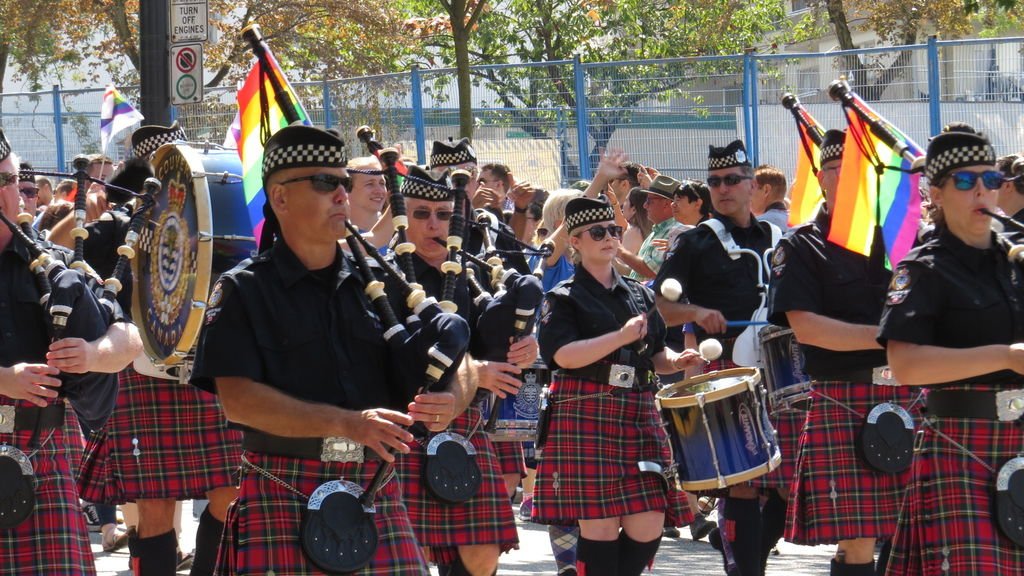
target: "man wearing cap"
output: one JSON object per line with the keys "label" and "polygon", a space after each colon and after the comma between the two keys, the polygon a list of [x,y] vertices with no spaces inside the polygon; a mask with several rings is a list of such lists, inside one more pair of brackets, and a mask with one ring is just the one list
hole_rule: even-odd
{"label": "man wearing cap", "polygon": [[[0,574],[13,576],[27,574],[68,575],[95,574],[95,564],[74,483],[74,468],[81,455],[81,436],[76,417],[63,398],[57,398],[61,387],[60,372],[115,372],[128,364],[142,347],[135,325],[121,321],[114,322],[103,337],[89,343],[77,338],[67,338],[51,343],[51,320],[40,304],[41,295],[29,266],[32,260],[29,249],[15,238],[6,226],[0,226],[0,514]],[[1,130],[0,135],[0,211],[12,222],[19,215],[18,162]],[[66,251],[42,243],[55,259],[66,262],[70,259]]]}
{"label": "man wearing cap", "polygon": [[[429,549],[430,559],[448,570],[451,576],[492,574],[497,568],[500,553],[508,551],[519,545],[515,522],[493,443],[482,429],[484,418],[481,406],[492,390],[501,394],[513,394],[522,386],[517,376],[536,359],[538,351],[535,337],[530,336],[511,344],[503,342],[505,362],[470,359],[477,369],[479,378],[477,393],[470,404],[453,421],[450,430],[469,439],[476,451],[476,459],[481,475],[481,485],[477,494],[466,502],[455,504],[444,504],[429,492],[423,482],[424,448],[421,442],[410,443],[412,453],[400,462],[399,473],[403,482],[403,497],[420,544]],[[437,241],[447,239],[454,206],[447,174],[433,174],[411,165],[401,188],[409,218],[408,239],[416,247],[413,258],[417,283],[422,285],[427,295],[441,300],[445,275],[440,271],[448,256],[447,246]],[[476,328],[482,307],[472,300],[465,276],[461,274],[457,280],[453,302],[458,306],[457,314],[466,319],[472,330],[470,352],[480,351],[486,335]],[[397,288],[388,290],[396,310],[405,309]],[[499,327],[490,327],[490,331],[499,332]],[[477,272],[478,279],[486,276]]]}
{"label": "man wearing cap", "polygon": [[[334,135],[314,127],[295,125],[278,130],[264,145],[263,182],[268,207],[264,231],[272,243],[260,243],[262,252],[221,276],[212,293],[190,382],[219,396],[228,419],[244,428],[240,494],[229,511],[217,564],[221,574],[319,574],[302,545],[303,520],[317,504],[309,499],[319,487],[339,479],[365,489],[383,461],[394,461],[391,451],[405,454],[412,436],[403,428],[417,420],[443,427],[454,415],[454,394],[447,392],[423,395],[407,406],[403,384],[388,377],[388,364],[403,361],[390,356],[380,321],[364,294],[364,280],[337,244],[345,232],[348,204],[344,143]],[[426,567],[408,521],[397,482],[390,480],[378,492],[372,517],[380,538],[374,557],[358,574],[426,575]]]}
{"label": "man wearing cap", "polygon": [[[236,497],[237,469],[241,437],[238,431],[229,429],[216,396],[172,379],[143,374],[130,365],[119,373],[119,392],[113,413],[104,426],[90,435],[84,461],[78,476],[78,488],[83,499],[96,504],[137,504],[138,524],[129,534],[130,563],[135,576],[173,575],[180,556],[174,522],[176,501],[206,498],[210,503],[200,518],[191,573],[195,576],[212,574],[228,505]],[[130,213],[129,196],[111,187],[101,192],[112,207],[86,226],[89,233],[85,246],[86,261],[95,262],[98,270],[111,269],[124,239]],[[111,183],[139,193],[146,178],[155,175],[149,159],[161,144],[184,139],[184,133],[177,127],[145,126],[132,133],[133,155],[111,178]],[[118,300],[130,303],[132,291],[149,289],[126,278]],[[154,416],[153,406],[160,406],[166,416]]]}
{"label": "man wearing cap", "polygon": [[[709,147],[708,180],[714,216],[680,235],[674,250],[661,268],[654,284],[658,307],[670,327],[693,322],[698,343],[712,336],[720,340],[724,349],[722,358],[707,365],[705,371],[736,367],[731,361],[733,345],[744,328],[729,327],[726,322],[750,320],[762,301],[757,285],[766,277],[758,278],[759,260],[744,253],[734,260],[730,254],[738,248],[751,250],[760,256],[773,245],[782,233],[768,222],[759,222],[751,212],[751,201],[754,189],[753,170],[742,141],[736,140],[723,148]],[[731,549],[740,576],[756,576],[761,574],[762,527],[758,488],[747,484],[730,487],[728,497],[721,500],[720,523],[726,550]],[[677,303],[660,296],[661,284],[668,278],[678,279],[683,288],[683,296]]]}
{"label": "man wearing cap", "polygon": [[[804,371],[811,377],[814,391],[804,429],[800,437],[786,539],[792,543],[811,545],[838,543],[838,550],[831,564],[831,575],[869,575],[875,573],[874,556],[876,539],[888,540],[893,533],[909,470],[883,471],[872,467],[861,457],[856,446],[865,418],[877,404],[892,402],[910,410],[919,392],[908,388],[872,384],[872,371],[886,364],[884,351],[875,339],[891,273],[885,268],[883,245],[875,243],[872,258],[853,252],[827,241],[841,169],[845,132],[829,129],[821,146],[819,180],[826,202],[812,221],[797,227],[780,242],[773,255],[768,318],[773,324],[792,328],[805,359]],[[884,559],[880,558],[878,573],[884,573]]]}
{"label": "man wearing cap", "polygon": [[676,236],[684,230],[683,226],[675,220],[673,213],[673,199],[681,185],[679,181],[664,175],[659,175],[642,191],[646,193],[645,207],[649,218],[653,225],[650,232],[635,255],[620,247],[619,258],[632,268],[630,278],[638,280],[650,279],[656,276],[666,257],[666,252],[657,246],[662,242],[668,246],[672,245]]}

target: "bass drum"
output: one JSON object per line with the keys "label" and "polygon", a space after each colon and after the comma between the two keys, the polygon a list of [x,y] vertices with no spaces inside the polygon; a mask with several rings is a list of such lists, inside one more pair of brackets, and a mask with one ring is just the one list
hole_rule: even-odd
{"label": "bass drum", "polygon": [[181,364],[191,353],[199,334],[211,286],[218,276],[256,253],[256,244],[243,191],[240,160],[236,150],[195,148],[186,144],[177,143],[163,145],[155,154],[153,162],[155,172],[162,185],[148,223],[140,234],[137,255],[132,262],[136,287],[133,296],[133,317],[140,330],[146,355],[151,361],[151,367],[137,360],[136,368],[148,375],[162,377],[177,377],[173,368]]}

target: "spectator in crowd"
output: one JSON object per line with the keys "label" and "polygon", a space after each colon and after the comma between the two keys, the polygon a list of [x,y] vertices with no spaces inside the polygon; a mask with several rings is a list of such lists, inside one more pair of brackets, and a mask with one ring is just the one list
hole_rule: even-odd
{"label": "spectator in crowd", "polygon": [[789,211],[786,201],[787,185],[785,176],[778,168],[764,163],[755,169],[755,189],[750,208],[758,220],[772,223],[784,231],[788,228]]}

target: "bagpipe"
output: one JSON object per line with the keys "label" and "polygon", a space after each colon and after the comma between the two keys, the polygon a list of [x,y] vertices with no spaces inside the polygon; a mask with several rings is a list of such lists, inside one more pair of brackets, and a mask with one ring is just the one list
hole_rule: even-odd
{"label": "bagpipe", "polygon": [[918,146],[908,139],[899,137],[900,132],[897,128],[868,105],[857,93],[853,91],[845,80],[838,79],[829,84],[828,93],[832,99],[841,103],[843,107],[851,111],[868,126],[872,134],[878,138],[886,145],[893,149],[895,153],[911,164],[913,170],[917,171],[924,168],[925,154]]}
{"label": "bagpipe", "polygon": [[[135,257],[135,246],[156,190],[160,189],[160,182],[154,178],[147,179],[142,193],[114,186],[85,174],[90,160],[81,155],[72,162],[76,172],[72,174],[24,170],[25,174],[76,178],[78,185],[74,208],[75,226],[71,233],[75,241],[74,252],[69,264],[53,252],[48,245],[38,241],[31,226],[32,215],[20,213],[17,225],[0,212],[0,221],[10,229],[14,238],[27,249],[32,259],[29,265],[40,293],[40,303],[49,319],[47,330],[52,341],[68,338],[79,338],[90,342],[102,337],[113,323],[124,320],[124,313],[117,301],[130,260]],[[90,182],[106,185],[109,190],[126,198],[138,197],[138,204],[133,211],[123,245],[118,248],[118,257],[110,277],[103,280],[84,260],[84,243],[89,234],[85,227],[87,187]],[[101,428],[114,407],[118,387],[116,373],[90,373],[81,374],[61,373],[60,395],[68,399],[81,420],[93,429]]]}
{"label": "bagpipe", "polygon": [[[783,96],[781,102],[782,106],[791,112],[797,124],[808,137],[814,145],[820,148],[823,143],[825,134],[825,130],[817,121],[802,105],[796,95],[787,92]],[[817,174],[819,167],[817,163],[817,159],[810,149],[807,142],[801,138],[801,143],[807,156],[811,161],[811,168],[813,173]]]}

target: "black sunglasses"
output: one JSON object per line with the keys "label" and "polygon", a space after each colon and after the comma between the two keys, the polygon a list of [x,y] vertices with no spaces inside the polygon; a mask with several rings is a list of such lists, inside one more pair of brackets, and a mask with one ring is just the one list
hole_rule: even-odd
{"label": "black sunglasses", "polygon": [[412,212],[413,218],[419,220],[428,220],[433,215],[435,215],[439,221],[449,221],[453,215],[453,210],[440,210],[433,212],[428,209],[417,209]]}
{"label": "black sunglasses", "polygon": [[723,183],[728,186],[734,186],[743,181],[752,179],[752,177],[748,176],[734,174],[730,174],[723,177],[717,176],[710,176],[706,179],[708,186],[713,188],[722,185]]}
{"label": "black sunglasses", "polygon": [[962,191],[969,191],[974,189],[979,178],[981,179],[985,188],[989,190],[998,190],[1006,181],[1005,177],[1000,171],[991,170],[979,173],[968,171],[961,171],[955,172],[949,175],[953,182],[956,189]]}
{"label": "black sunglasses", "polygon": [[[596,241],[601,241],[605,239],[606,235],[610,235],[614,238],[621,238],[623,227],[616,225],[610,225],[606,226],[594,226],[585,231],[588,232],[591,238]],[[582,232],[576,236],[582,235]]]}
{"label": "black sunglasses", "polygon": [[34,186],[32,187],[20,187],[19,192],[27,198],[34,198],[38,196],[39,188]]}
{"label": "black sunglasses", "polygon": [[334,193],[339,187],[343,187],[347,192],[350,188],[351,184],[351,178],[347,176],[342,177],[331,174],[314,174],[316,175],[304,176],[290,179],[281,182],[282,185],[302,181],[311,181],[314,191],[322,193]]}

